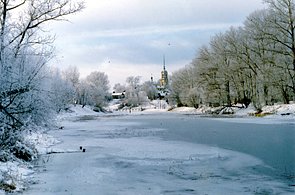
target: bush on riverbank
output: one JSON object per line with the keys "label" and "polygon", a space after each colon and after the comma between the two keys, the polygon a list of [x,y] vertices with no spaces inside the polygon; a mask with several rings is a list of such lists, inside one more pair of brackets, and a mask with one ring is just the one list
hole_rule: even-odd
{"label": "bush on riverbank", "polygon": [[[34,145],[28,142],[24,139],[24,134],[23,130],[19,129],[12,129],[8,127],[4,127],[1,129],[0,136],[1,140],[0,145],[0,161],[3,162],[8,162],[6,161],[21,159],[19,160],[29,161],[33,160],[37,158],[37,152]],[[27,127],[21,127],[23,128],[21,129],[25,128]]]}

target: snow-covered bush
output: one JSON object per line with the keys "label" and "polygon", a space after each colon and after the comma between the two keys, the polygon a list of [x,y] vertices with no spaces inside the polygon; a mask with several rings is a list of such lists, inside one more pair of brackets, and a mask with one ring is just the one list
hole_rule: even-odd
{"label": "snow-covered bush", "polygon": [[23,134],[21,130],[27,127],[22,127],[22,129],[15,129],[7,127],[3,127],[2,129],[1,127],[0,138],[1,139],[0,146],[0,161],[2,162],[6,162],[10,160],[14,160],[16,158],[21,159],[26,161],[30,161],[36,158],[37,156],[37,152],[33,145],[25,140]]}
{"label": "snow-covered bush", "polygon": [[16,189],[16,184],[9,178],[11,177],[9,173],[8,172],[4,172],[3,175],[0,176],[0,189],[2,189],[7,192],[11,192]]}

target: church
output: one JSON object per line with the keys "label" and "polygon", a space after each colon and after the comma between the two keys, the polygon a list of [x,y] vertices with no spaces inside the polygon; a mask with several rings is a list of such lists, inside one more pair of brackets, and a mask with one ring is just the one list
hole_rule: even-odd
{"label": "church", "polygon": [[170,92],[168,88],[169,88],[168,71],[166,69],[166,65],[165,56],[163,56],[163,70],[161,71],[161,75],[160,79],[159,84],[157,87],[158,93],[158,97],[161,99],[165,98]]}
{"label": "church", "polygon": [[168,72],[166,69],[165,55],[163,58],[163,70],[161,71],[160,86],[164,88],[167,88],[168,84]]}

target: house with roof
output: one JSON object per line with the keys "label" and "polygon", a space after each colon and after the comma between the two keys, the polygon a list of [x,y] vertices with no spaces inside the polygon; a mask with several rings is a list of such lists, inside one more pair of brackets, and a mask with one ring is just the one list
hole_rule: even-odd
{"label": "house with roof", "polygon": [[125,97],[125,91],[121,92],[118,93],[118,92],[113,91],[112,95],[112,99],[124,99]]}

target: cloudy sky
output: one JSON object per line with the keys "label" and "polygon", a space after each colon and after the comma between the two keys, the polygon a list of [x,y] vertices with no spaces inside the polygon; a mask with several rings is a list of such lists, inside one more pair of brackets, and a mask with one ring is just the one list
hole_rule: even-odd
{"label": "cloudy sky", "polygon": [[167,69],[170,73],[190,63],[200,46],[208,43],[211,37],[217,33],[225,31],[231,26],[240,26],[250,13],[265,6],[261,0],[86,0],[86,9],[69,18],[71,22],[64,22],[52,25],[51,29],[56,35],[56,40],[55,44],[57,51],[57,55],[56,59],[52,61],[52,65],[60,67],[61,69],[69,66],[74,66],[78,67],[82,78],[94,71],[98,71],[105,72],[108,76],[112,86],[116,83],[125,83],[126,77],[131,76],[142,76],[142,81],[149,80],[152,74],[155,79],[159,79],[162,68],[163,55],[166,56]]}

